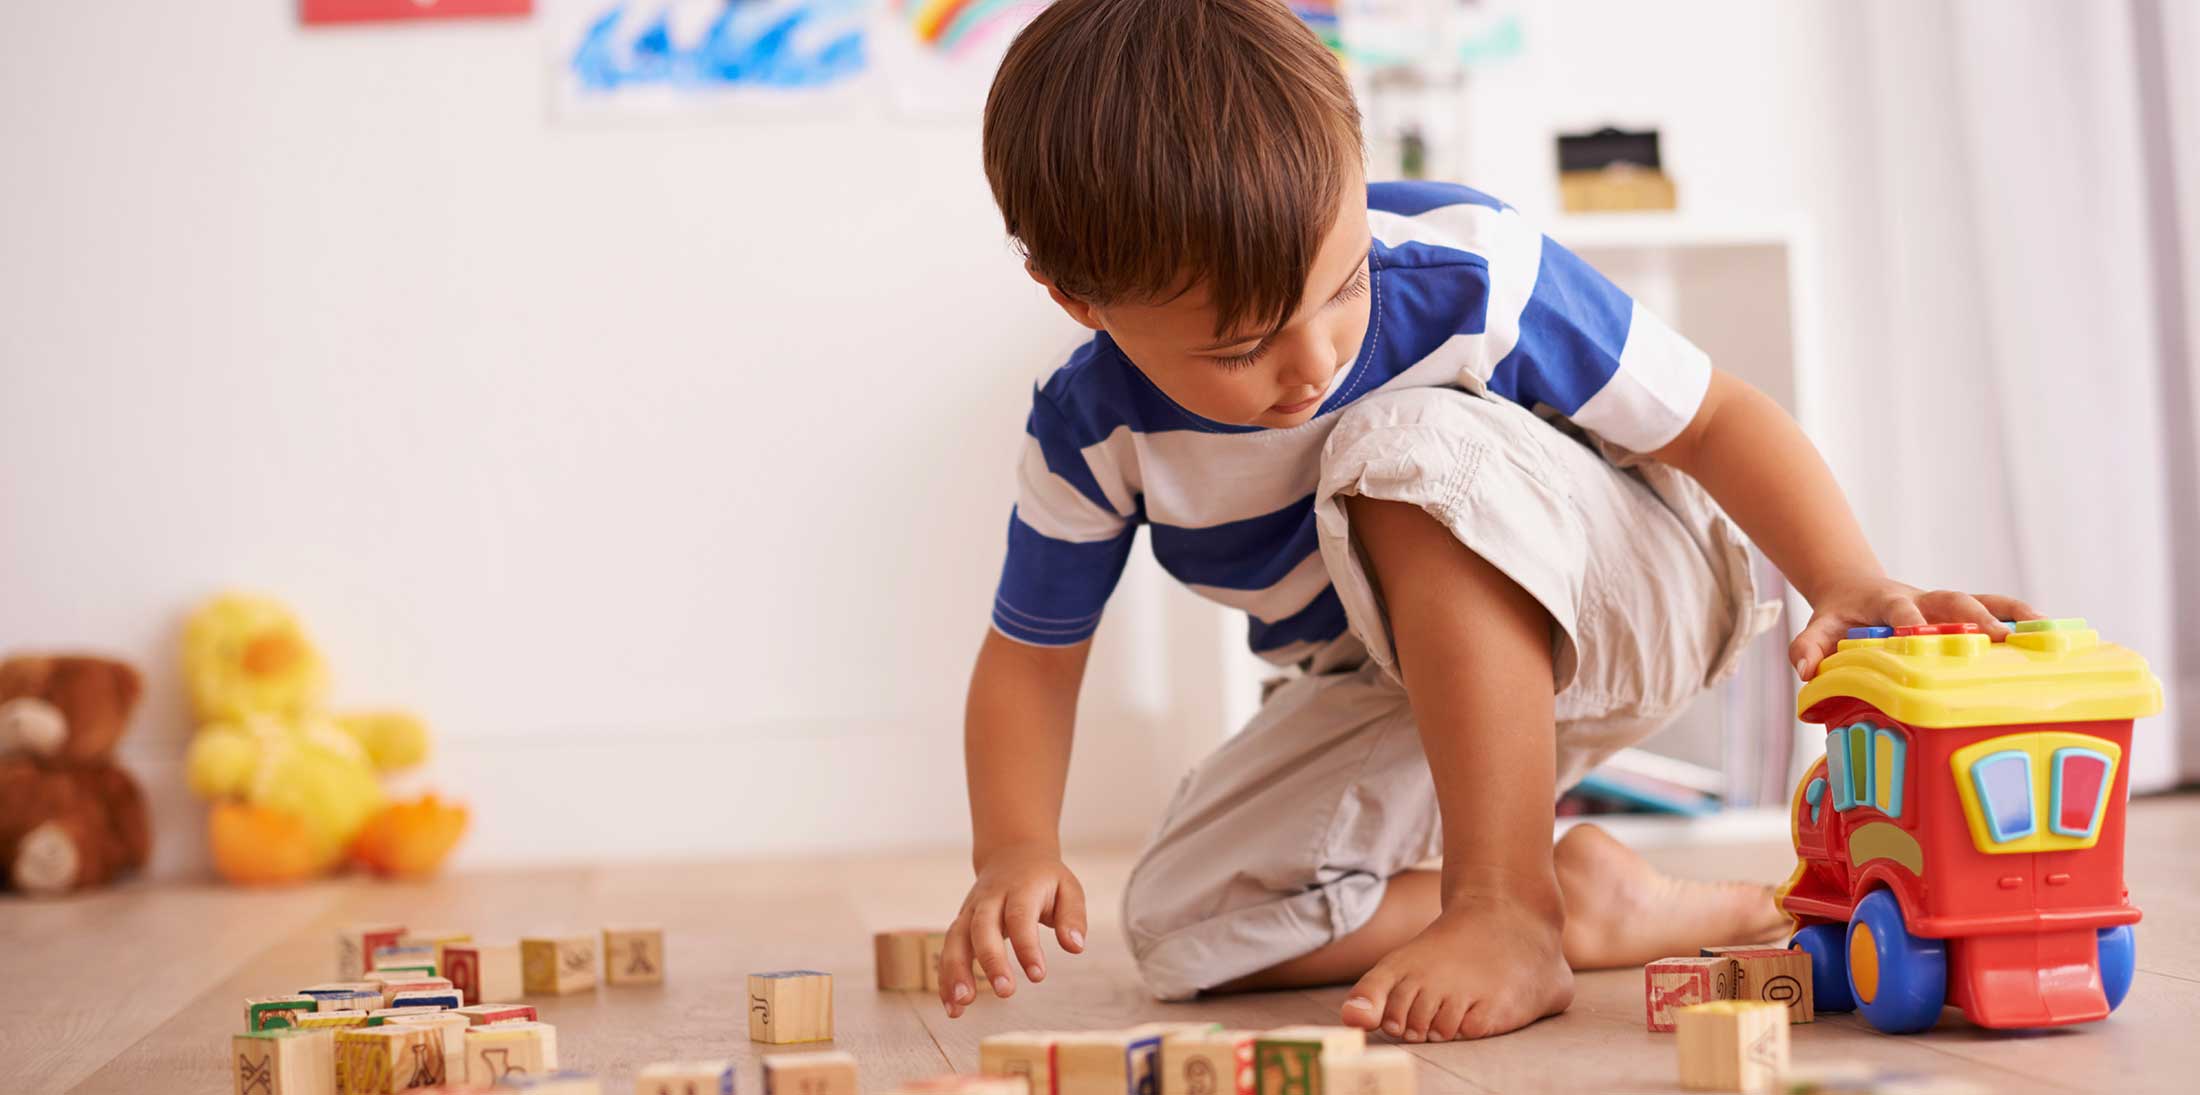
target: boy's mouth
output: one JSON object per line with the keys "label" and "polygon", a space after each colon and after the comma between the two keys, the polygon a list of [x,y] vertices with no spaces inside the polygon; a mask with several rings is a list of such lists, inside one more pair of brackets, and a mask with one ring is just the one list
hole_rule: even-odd
{"label": "boy's mouth", "polygon": [[1322,399],[1322,395],[1317,394],[1304,400],[1292,403],[1275,405],[1271,407],[1272,412],[1286,415],[1299,413],[1314,406]]}

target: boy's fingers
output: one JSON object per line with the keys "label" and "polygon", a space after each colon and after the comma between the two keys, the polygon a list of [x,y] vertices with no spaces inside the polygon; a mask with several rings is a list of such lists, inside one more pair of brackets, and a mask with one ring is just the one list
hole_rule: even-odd
{"label": "boy's fingers", "polygon": [[1919,599],[1922,606],[1929,606],[1935,622],[1974,623],[1991,636],[2006,631],[1999,618],[1977,599],[1968,594],[1955,591],[1937,591]]}
{"label": "boy's fingers", "polygon": [[1085,895],[1079,882],[1065,871],[1058,885],[1053,912],[1053,923],[1059,944],[1069,953],[1081,953],[1084,946],[1084,934],[1086,930],[1086,906]]}
{"label": "boy's fingers", "polygon": [[1837,616],[1821,615],[1809,622],[1790,644],[1789,658],[1800,679],[1807,680],[1813,676],[1818,663],[1832,650],[1845,630],[1845,622]]}
{"label": "boy's fingers", "polygon": [[1898,594],[1889,596],[1883,605],[1882,614],[1887,625],[1896,627],[1913,626],[1922,626],[1930,622],[1920,608],[1916,594]]}
{"label": "boy's fingers", "polygon": [[2040,612],[2022,600],[2012,597],[1990,594],[1977,594],[1975,599],[2002,620],[2016,621],[2045,618],[2045,614]]}
{"label": "boy's fingers", "polygon": [[963,1007],[975,999],[975,992],[970,983],[969,915],[965,913],[958,917],[947,933],[936,971],[941,1000],[952,1018],[959,1015]]}
{"label": "boy's fingers", "polygon": [[972,910],[970,936],[974,955],[985,974],[995,995],[1004,998],[1013,994],[1014,988],[1001,930],[1002,904],[998,898],[989,898],[977,903]]}
{"label": "boy's fingers", "polygon": [[1039,905],[1035,895],[1028,892],[1021,892],[1011,896],[1004,907],[1004,923],[1018,962],[1029,979],[1036,984],[1044,978],[1044,967],[1038,932]]}

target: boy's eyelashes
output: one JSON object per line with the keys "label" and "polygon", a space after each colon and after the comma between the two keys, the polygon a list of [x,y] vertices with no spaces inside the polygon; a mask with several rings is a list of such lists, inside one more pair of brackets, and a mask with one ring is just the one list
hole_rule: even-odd
{"label": "boy's eyelashes", "polygon": [[[1271,336],[1243,354],[1210,358],[1216,365],[1228,371],[1236,371],[1250,366],[1265,356],[1270,347]],[[1369,269],[1364,263],[1356,277],[1323,305],[1324,309],[1359,298],[1369,290]]]}

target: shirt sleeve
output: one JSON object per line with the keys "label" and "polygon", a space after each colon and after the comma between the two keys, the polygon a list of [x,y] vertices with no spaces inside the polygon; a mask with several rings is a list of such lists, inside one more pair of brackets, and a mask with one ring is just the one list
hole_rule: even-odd
{"label": "shirt sleeve", "polygon": [[1709,386],[1710,358],[1577,256],[1543,236],[1535,281],[1519,318],[1517,342],[1487,378],[1491,389],[1523,405],[1548,405],[1575,424],[1621,447],[1647,454],[1675,439],[1694,417]]}
{"label": "shirt sleeve", "polygon": [[1069,646],[1092,637],[1107,601],[1120,577],[1135,538],[1138,521],[1132,494],[1109,463],[1089,459],[1069,420],[1042,391],[1036,394],[1019,469],[1019,495],[1009,521],[1007,552],[992,614],[992,627],[1012,640],[1040,646]]}

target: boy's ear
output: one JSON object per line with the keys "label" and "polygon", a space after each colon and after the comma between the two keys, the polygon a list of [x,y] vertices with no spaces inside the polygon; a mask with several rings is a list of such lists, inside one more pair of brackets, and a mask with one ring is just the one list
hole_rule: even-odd
{"label": "boy's ear", "polygon": [[1078,323],[1092,330],[1104,330],[1104,325],[1096,308],[1084,301],[1063,292],[1052,279],[1027,262],[1026,271],[1032,279],[1046,288],[1051,298]]}

